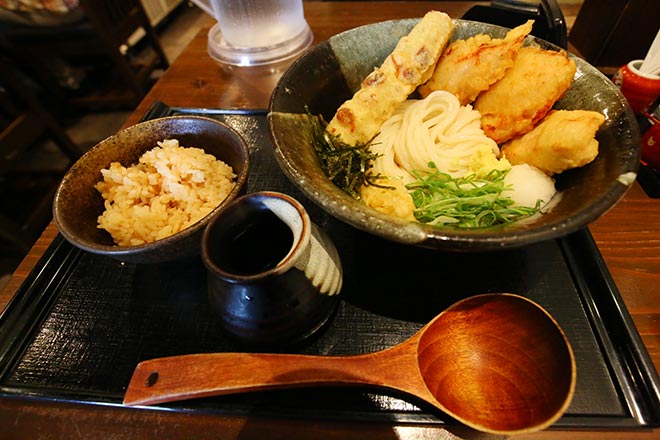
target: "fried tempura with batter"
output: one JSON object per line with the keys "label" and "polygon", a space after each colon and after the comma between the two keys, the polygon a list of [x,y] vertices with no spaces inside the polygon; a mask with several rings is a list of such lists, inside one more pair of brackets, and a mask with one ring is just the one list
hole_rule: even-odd
{"label": "fried tempura with batter", "polygon": [[501,151],[511,164],[520,164],[524,163],[535,166],[549,175],[560,173],[568,169],[580,167],[589,163],[595,159],[598,153],[598,142],[595,138],[595,134],[605,119],[603,115],[594,111],[578,110],[559,110],[549,112],[539,125],[530,132],[505,144]]}
{"label": "fried tempura with batter", "polygon": [[365,144],[375,136],[383,122],[390,117],[397,106],[404,101],[421,84],[427,81],[432,73],[438,59],[448,43],[454,27],[452,20],[447,14],[436,11],[430,11],[417,23],[408,35],[400,39],[392,53],[386,58],[382,65],[367,76],[362,83],[360,88],[351,99],[342,104],[327,126],[327,131],[331,134],[338,136],[343,143],[350,145]]}
{"label": "fried tempura with batter", "polygon": [[420,96],[425,97],[437,90],[444,90],[454,94],[462,105],[473,102],[479,94],[501,79],[509,68],[513,65],[516,54],[522,45],[524,39],[531,31],[534,21],[530,20],[523,24],[509,31],[503,39],[492,39],[489,35],[479,34],[464,40],[457,40],[453,42],[445,49],[438,62],[434,72],[429,81],[419,88]]}
{"label": "fried tempura with batter", "polygon": [[399,218],[412,221],[415,220],[414,214],[415,206],[411,196],[400,179],[393,177],[384,177],[377,182],[385,187],[369,185],[362,186],[360,195],[363,201],[366,205],[380,212]]}
{"label": "fried tempura with batter", "polygon": [[566,53],[533,47],[521,47],[518,52],[513,65],[506,73],[503,78],[478,96],[473,108],[480,112],[482,117],[482,128],[487,135],[499,144],[531,131],[534,127],[548,112],[557,100],[561,98],[570,87],[576,70],[575,62],[568,57]]}

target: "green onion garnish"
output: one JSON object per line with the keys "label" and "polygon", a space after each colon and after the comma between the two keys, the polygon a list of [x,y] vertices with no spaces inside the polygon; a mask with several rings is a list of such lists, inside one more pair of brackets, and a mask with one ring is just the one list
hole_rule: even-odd
{"label": "green onion garnish", "polygon": [[429,167],[435,171],[417,171],[413,173],[418,180],[405,186],[410,190],[416,208],[414,214],[418,221],[432,225],[452,226],[458,228],[482,228],[510,223],[532,215],[538,212],[542,201],[538,201],[535,207],[515,206],[515,202],[511,198],[501,195],[505,189],[504,178],[508,171],[493,170],[482,178],[478,178],[474,175],[456,178],[439,171],[433,163],[429,163]]}

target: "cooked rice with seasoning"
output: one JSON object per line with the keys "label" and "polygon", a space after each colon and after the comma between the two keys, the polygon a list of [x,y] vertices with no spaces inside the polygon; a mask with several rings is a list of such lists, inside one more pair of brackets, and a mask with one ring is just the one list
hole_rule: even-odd
{"label": "cooked rice with seasoning", "polygon": [[98,217],[98,227],[107,230],[117,245],[128,246],[144,244],[173,235],[205,217],[226,198],[235,185],[235,175],[231,167],[199,148],[179,146],[179,142],[173,138],[158,142],[158,146],[140,156],[139,163],[126,168],[114,161],[108,169],[100,170],[104,179],[94,186],[104,198],[105,212]]}

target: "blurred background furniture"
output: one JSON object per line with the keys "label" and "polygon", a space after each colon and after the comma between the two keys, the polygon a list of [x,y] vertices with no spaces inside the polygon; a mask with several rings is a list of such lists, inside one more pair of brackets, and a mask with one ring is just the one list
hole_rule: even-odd
{"label": "blurred background furniture", "polygon": [[536,4],[528,1],[510,0],[492,0],[489,5],[476,5],[469,9],[461,18],[463,19],[484,22],[498,25],[509,28],[513,28],[524,23],[528,20],[535,20],[531,34],[537,37],[553,43],[562,48],[567,49],[567,26],[561,8],[556,0],[542,0]]}
{"label": "blurred background furniture", "polygon": [[[49,140],[73,163],[81,154],[77,147],[65,132],[60,124],[42,105],[26,75],[15,68],[15,63],[3,56],[0,61],[0,238],[11,245],[19,253],[27,252],[51,219],[52,200],[59,181],[66,170],[66,165],[59,169],[40,168],[32,166],[24,167],[26,163],[31,164],[28,156],[31,149],[40,141]],[[26,192],[33,196],[27,198]],[[20,197],[15,196],[22,193]]]}
{"label": "blurred background furniture", "polygon": [[67,20],[63,23],[43,26],[17,23],[4,23],[0,29],[25,64],[30,66],[32,71],[42,85],[51,91],[66,106],[75,109],[132,108],[139,103],[155,80],[154,74],[157,69],[166,69],[170,64],[161,46],[158,36],[140,0],[79,0],[80,19],[75,21]]}
{"label": "blurred background furniture", "polygon": [[140,0],[150,21],[152,26],[156,26],[166,19],[171,12],[181,4],[184,0]]}
{"label": "blurred background furniture", "polygon": [[[10,218],[15,229],[23,226],[22,219],[27,218],[34,212],[41,211],[50,219],[50,206],[42,202],[44,193],[48,192],[51,183],[61,177],[63,171],[72,161],[52,139],[52,135],[45,133],[34,145],[21,150],[11,172],[0,176],[0,211]],[[54,118],[80,151],[84,152],[103,139],[119,130],[135,108],[67,109],[52,93],[38,82],[30,66],[22,65],[14,58],[9,64],[13,67],[12,72],[19,71],[21,83]],[[150,20],[155,23],[160,40],[169,60],[174,60],[188,43],[208,20],[207,15],[200,9],[180,0],[144,0],[145,8],[151,7]],[[28,252],[20,252],[15,244],[0,237],[0,289],[10,276]],[[6,128],[10,118],[5,116],[5,111],[0,109],[0,132]],[[3,33],[0,29],[0,54],[7,55],[13,50],[2,42]],[[12,104],[15,108],[18,104],[6,96],[3,90],[0,107]],[[78,9],[78,13],[69,18],[79,20],[82,14]],[[3,17],[0,0],[0,22]],[[22,235],[31,238],[33,234],[27,233]],[[65,0],[72,4],[78,0]],[[179,5],[172,10],[171,4]],[[156,6],[148,3],[160,3]],[[5,229],[0,223],[0,229]],[[49,0],[50,5],[55,1]]]}
{"label": "blurred background furniture", "polygon": [[576,51],[590,63],[607,74],[614,74],[619,67],[635,59],[644,59],[660,27],[660,0],[609,0],[605,3],[601,0],[585,0],[576,18],[569,36],[569,41]]}

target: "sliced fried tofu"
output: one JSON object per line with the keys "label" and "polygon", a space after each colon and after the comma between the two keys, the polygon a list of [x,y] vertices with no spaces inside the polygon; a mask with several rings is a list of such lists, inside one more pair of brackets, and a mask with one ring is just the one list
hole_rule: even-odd
{"label": "sliced fried tofu", "polygon": [[598,153],[598,142],[595,138],[596,133],[606,118],[600,113],[594,111],[578,110],[559,110],[550,112],[537,127],[528,133],[503,145],[501,152],[513,165],[526,163],[534,166],[549,175],[560,173],[568,169],[584,166],[594,160]]}
{"label": "sliced fried tofu", "polygon": [[477,97],[474,107],[482,115],[482,128],[487,135],[499,144],[531,131],[570,87],[576,70],[575,62],[562,51],[545,50],[537,47],[522,47],[518,52],[513,65],[499,81]]}
{"label": "sliced fried tofu", "polygon": [[433,74],[427,83],[419,87],[420,96],[425,97],[437,90],[444,90],[454,94],[463,106],[474,101],[479,94],[501,79],[509,68],[513,66],[515,57],[522,45],[524,39],[531,31],[534,21],[530,20],[523,24],[509,31],[503,39],[493,39],[489,35],[479,34],[464,40],[456,40],[447,47],[441,56]]}

